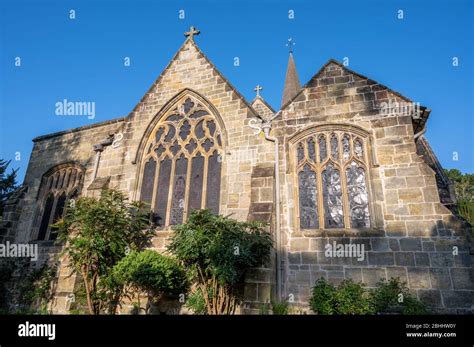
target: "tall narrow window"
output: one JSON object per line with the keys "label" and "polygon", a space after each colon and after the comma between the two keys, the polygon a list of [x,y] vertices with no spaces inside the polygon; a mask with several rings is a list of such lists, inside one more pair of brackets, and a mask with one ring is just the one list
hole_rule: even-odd
{"label": "tall narrow window", "polygon": [[[219,212],[221,173],[221,157],[222,153],[221,132],[216,119],[205,105],[192,96],[186,96],[176,103],[162,118],[152,131],[145,148],[141,181],[140,199],[150,203],[153,209],[156,223],[163,226],[179,224],[184,222],[192,209],[208,208],[215,213]],[[158,163],[153,166],[148,163]]]}
{"label": "tall narrow window", "polygon": [[367,186],[367,164],[365,147],[366,141],[365,137],[337,130],[332,131],[322,131],[305,137],[294,144],[294,156],[296,164],[299,226],[303,229],[370,228],[369,197]]}
{"label": "tall narrow window", "polygon": [[56,240],[58,231],[50,226],[64,216],[65,210],[68,203],[71,199],[75,199],[78,196],[83,184],[83,169],[75,164],[64,164],[51,169],[43,176],[38,197],[39,203],[36,227],[36,240]]}

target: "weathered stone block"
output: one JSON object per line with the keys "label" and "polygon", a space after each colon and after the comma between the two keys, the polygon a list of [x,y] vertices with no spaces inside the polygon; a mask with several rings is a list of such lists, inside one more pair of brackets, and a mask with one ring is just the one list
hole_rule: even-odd
{"label": "weathered stone block", "polygon": [[408,202],[406,203],[413,202],[422,202],[423,198],[421,190],[417,188],[411,188],[409,189],[400,189],[398,193],[399,193],[399,199],[403,202]]}
{"label": "weathered stone block", "polygon": [[414,254],[415,256],[415,262],[416,266],[424,267],[425,265],[426,267],[430,266],[430,263],[428,253],[415,252]]}
{"label": "weathered stone block", "polygon": [[293,251],[308,251],[309,249],[309,239],[305,238],[295,238],[290,240],[290,250]]}
{"label": "weathered stone block", "polygon": [[429,253],[430,256],[431,266],[436,267],[448,267],[452,266],[454,262],[452,253]]}
{"label": "weathered stone block", "polygon": [[363,282],[366,286],[371,287],[375,287],[378,282],[382,279],[386,279],[386,275],[385,270],[376,268],[363,268],[362,270]]}
{"label": "weathered stone block", "polygon": [[408,284],[410,288],[429,288],[431,287],[429,270],[426,269],[409,267],[408,269],[407,267],[408,277]]}
{"label": "weathered stone block", "polygon": [[387,273],[387,278],[388,280],[392,278],[399,278],[400,280],[401,281],[407,283],[407,271],[405,267],[387,267],[386,271]]}
{"label": "weathered stone block", "polygon": [[362,269],[360,268],[345,268],[344,273],[345,271],[345,279],[351,279],[355,282],[357,283],[362,282]]}
{"label": "weathered stone block", "polygon": [[396,265],[403,266],[415,266],[415,261],[413,252],[396,252],[395,255],[395,259]]}
{"label": "weathered stone block", "polygon": [[386,238],[373,238],[369,241],[371,241],[371,245],[372,251],[386,251],[390,250],[389,245],[389,240]]}
{"label": "weathered stone block", "polygon": [[474,290],[474,269],[472,268],[452,268],[450,269],[451,273],[451,276],[454,288],[455,289],[463,289]]}
{"label": "weathered stone block", "polygon": [[393,238],[390,238],[389,241],[389,246],[390,250],[394,251],[398,251],[400,250],[400,246],[398,240]]}
{"label": "weathered stone block", "polygon": [[372,265],[383,265],[381,266],[388,265],[394,265],[394,256],[393,252],[369,252],[369,264]]}
{"label": "weathered stone block", "polygon": [[399,240],[400,242],[400,247],[402,251],[422,251],[421,239],[411,238],[404,238]]}
{"label": "weathered stone block", "polygon": [[316,264],[318,263],[317,252],[313,252],[309,251],[307,252],[301,252],[302,264]]}
{"label": "weathered stone block", "polygon": [[289,264],[301,264],[301,256],[299,252],[289,252],[288,255],[288,260]]}
{"label": "weathered stone block", "polygon": [[471,309],[474,305],[474,291],[454,290],[451,291],[441,291],[441,292],[445,306],[452,308],[467,308]]}
{"label": "weathered stone block", "polygon": [[430,268],[430,275],[431,283],[433,288],[446,289],[451,289],[452,287],[451,277],[450,276],[449,269],[445,268]]}
{"label": "weathered stone block", "polygon": [[441,292],[438,290],[417,290],[419,299],[431,307],[437,307],[442,306],[441,296]]}

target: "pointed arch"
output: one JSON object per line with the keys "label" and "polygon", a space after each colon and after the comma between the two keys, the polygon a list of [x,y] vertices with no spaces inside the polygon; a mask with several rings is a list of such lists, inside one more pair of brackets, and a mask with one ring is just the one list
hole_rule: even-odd
{"label": "pointed arch", "polygon": [[32,238],[39,240],[54,240],[57,234],[51,229],[51,225],[63,217],[67,205],[72,196],[79,195],[83,185],[83,179],[85,170],[83,166],[75,162],[65,162],[54,166],[49,169],[43,174],[37,196],[38,205],[36,213],[35,223],[32,232]]}
{"label": "pointed arch", "polygon": [[208,109],[209,113],[215,117],[218,123],[222,135],[223,147],[225,148],[227,144],[227,132],[222,118],[220,114],[213,104],[205,97],[199,93],[189,88],[185,88],[170,99],[156,114],[147,127],[143,135],[134,158],[131,164],[137,164],[139,168],[147,140],[150,138],[151,133],[161,119],[178,103],[187,96],[194,98],[201,103],[204,107]]}
{"label": "pointed arch", "polygon": [[371,203],[370,178],[370,134],[359,126],[339,124],[327,124],[311,127],[297,133],[289,139],[289,154],[295,190],[295,201],[299,201],[296,207],[295,221],[299,228],[308,230],[321,229],[346,229],[369,228],[374,226],[374,215]]}
{"label": "pointed arch", "polygon": [[209,208],[215,213],[219,211],[221,176],[222,172],[221,165],[227,138],[222,120],[216,109],[205,98],[191,90],[185,89],[169,101],[155,117],[149,125],[141,141],[136,160],[138,165],[135,194],[136,198],[150,204],[156,224],[165,226],[183,223],[192,209]]}

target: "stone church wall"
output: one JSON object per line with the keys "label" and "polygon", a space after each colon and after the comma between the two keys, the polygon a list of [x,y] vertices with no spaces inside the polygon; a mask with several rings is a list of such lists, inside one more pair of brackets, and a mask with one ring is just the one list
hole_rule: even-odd
{"label": "stone church wall", "polygon": [[[436,310],[451,312],[465,312],[474,309],[474,290],[473,255],[469,253],[468,235],[470,230],[440,202],[434,173],[416,153],[415,142],[411,116],[403,114],[380,115],[381,102],[395,101],[408,102],[375,82],[354,74],[335,63],[330,63],[313,79],[296,99],[284,109],[274,126],[275,131],[280,140],[281,180],[283,234],[287,253],[286,262],[286,295],[294,298],[296,303],[307,304],[312,287],[317,279],[322,277],[335,284],[347,279],[365,283],[366,287],[374,287],[379,280],[397,277],[406,282],[411,290]],[[369,132],[372,149],[370,176],[373,204],[372,228],[365,231],[347,230],[300,231],[295,206],[298,202],[293,199],[293,171],[286,163],[290,163],[289,139],[306,128],[328,123],[356,125]],[[330,258],[325,256],[325,246],[334,242],[341,244],[363,244],[367,254],[362,262],[352,258]]]}
{"label": "stone church wall", "polygon": [[[121,190],[133,200],[139,198],[140,189],[138,181],[141,170],[141,155],[146,135],[171,103],[187,93],[198,96],[212,107],[220,121],[224,137],[220,197],[220,213],[239,220],[262,220],[269,223],[269,229],[275,234],[275,174],[279,174],[280,188],[282,255],[284,269],[284,296],[300,306],[307,305],[311,288],[319,277],[323,277],[334,283],[351,278],[373,288],[381,278],[399,277],[407,282],[411,290],[439,311],[464,312],[474,309],[474,290],[473,257],[470,253],[466,226],[440,202],[434,173],[416,153],[415,138],[411,115],[396,113],[386,116],[380,114],[381,103],[391,101],[404,102],[408,100],[373,81],[354,73],[333,62],[327,64],[280,113],[273,122],[271,135],[279,138],[279,172],[274,172],[274,143],[269,141],[250,122],[261,122],[255,111],[215,68],[191,40],[187,40],[170,63],[128,117],[36,138],[25,180],[28,189],[21,200],[16,235],[16,242],[28,242],[35,239],[34,231],[37,224],[38,196],[42,176],[54,166],[69,162],[77,163],[85,169],[83,195],[96,195],[92,186],[96,155],[92,147],[111,135],[115,136],[113,144],[105,147],[101,155],[97,175],[99,179],[109,179],[108,186]],[[369,151],[368,173],[371,207],[371,228],[363,231],[350,229],[300,231],[298,222],[292,161],[291,140],[302,132],[321,125],[332,127],[349,126],[368,133]],[[256,312],[259,303],[269,301],[275,291],[275,259],[266,267],[254,270],[248,275],[246,291],[248,312]],[[75,281],[66,266],[68,261],[64,259],[60,269],[57,295],[53,304],[55,313],[67,313],[67,296],[73,290]],[[366,252],[363,262],[353,258],[327,258],[324,253],[325,245],[334,241],[340,244],[363,244]],[[164,251],[171,232],[168,226],[157,230],[153,243],[153,249]],[[39,241],[44,262],[59,251],[48,241]],[[272,111],[267,109],[264,119],[271,117]]]}

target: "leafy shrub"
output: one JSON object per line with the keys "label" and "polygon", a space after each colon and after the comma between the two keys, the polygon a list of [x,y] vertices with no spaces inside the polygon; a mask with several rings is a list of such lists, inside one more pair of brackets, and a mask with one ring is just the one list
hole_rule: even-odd
{"label": "leafy shrub", "polygon": [[351,280],[347,280],[343,281],[336,287],[328,283],[325,279],[321,278],[316,283],[309,303],[311,308],[315,313],[324,315],[365,314],[388,313],[419,314],[426,314],[426,305],[411,295],[405,283],[401,282],[398,278],[393,278],[388,281],[381,281],[377,284],[377,288],[373,290],[368,290],[364,288],[362,283],[355,283]]}
{"label": "leafy shrub", "polygon": [[273,315],[288,315],[289,311],[289,306],[288,302],[284,301],[280,301],[282,302],[273,302],[271,303]]}
{"label": "leafy shrub", "polygon": [[194,291],[193,290],[187,298],[185,305],[188,309],[192,310],[195,314],[205,314],[206,312],[206,304],[201,288],[197,287]]}
{"label": "leafy shrub", "polygon": [[388,281],[382,280],[378,282],[377,287],[371,294],[371,300],[376,313],[392,313],[415,314],[426,314],[427,310],[426,305],[410,294],[405,282],[401,282],[399,278],[392,278]]}
{"label": "leafy shrub", "polygon": [[239,301],[238,291],[242,285],[246,272],[251,268],[261,266],[268,261],[272,244],[272,240],[270,234],[264,230],[263,225],[258,223],[250,223],[237,221],[223,216],[215,215],[210,210],[194,210],[190,215],[187,223],[177,226],[167,249],[184,264],[186,271],[192,275],[196,285],[200,287],[206,303],[206,310],[208,314],[233,314]]}
{"label": "leafy shrub", "polygon": [[187,289],[187,281],[185,272],[176,260],[168,256],[163,255],[151,250],[146,250],[138,252],[133,251],[115,265],[112,271],[113,280],[117,286],[129,286],[148,293],[150,297],[158,299],[164,295],[177,295],[185,293]]}
{"label": "leafy shrub", "polygon": [[311,308],[315,313],[323,315],[330,315],[334,314],[334,309],[333,300],[334,294],[336,290],[333,285],[329,284],[324,278],[320,278],[316,283],[313,289],[312,295],[309,302]]}

